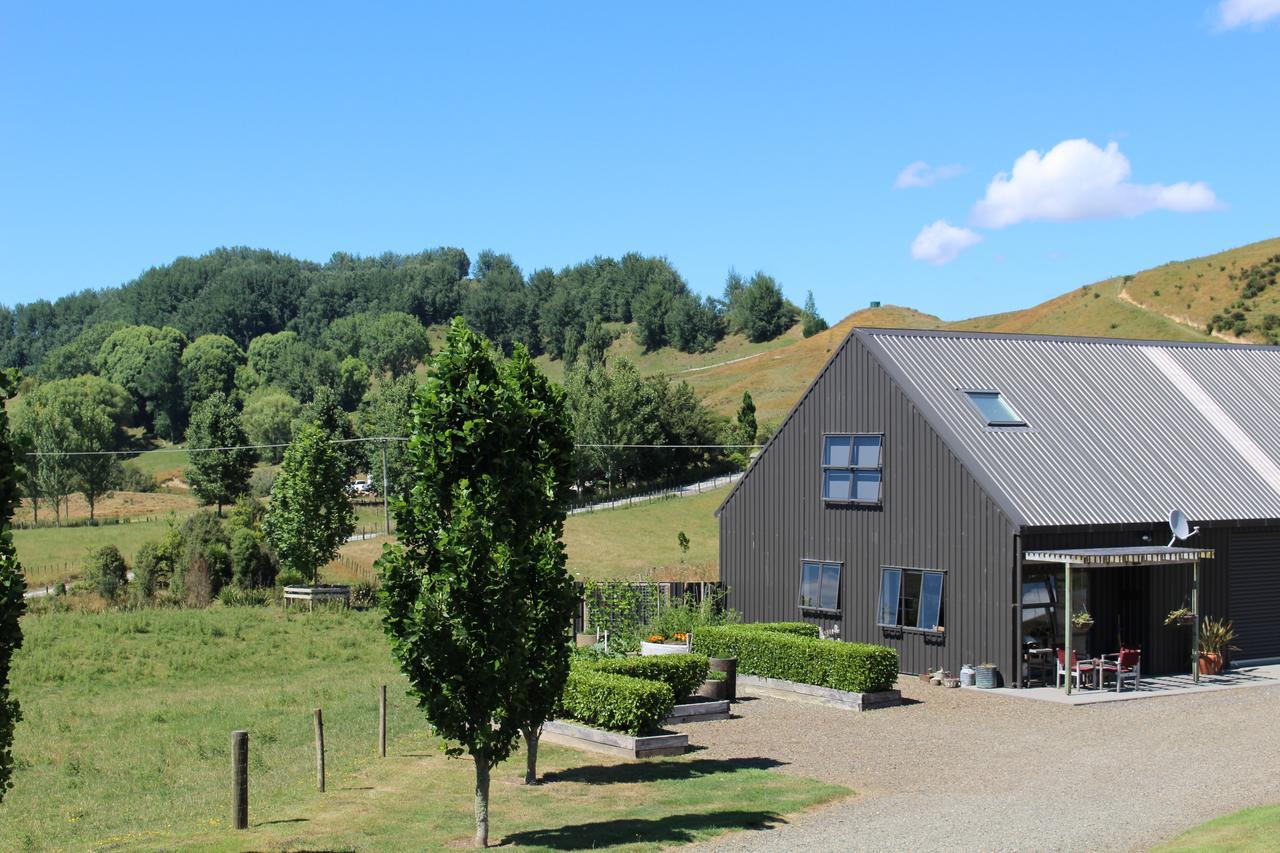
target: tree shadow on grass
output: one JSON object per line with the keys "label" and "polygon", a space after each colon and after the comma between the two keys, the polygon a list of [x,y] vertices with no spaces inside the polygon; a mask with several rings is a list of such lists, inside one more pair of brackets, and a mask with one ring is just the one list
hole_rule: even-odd
{"label": "tree shadow on grass", "polygon": [[569,768],[544,774],[541,781],[546,784],[561,782],[575,782],[595,785],[641,783],[668,780],[686,780],[722,773],[728,773],[749,769],[772,769],[786,764],[775,759],[759,757],[736,759],[697,759],[686,761],[664,761],[607,765],[597,765]]}
{"label": "tree shadow on grass", "polygon": [[555,850],[600,849],[615,845],[642,843],[659,844],[689,843],[699,839],[697,833],[709,830],[769,830],[787,822],[775,812],[751,810],[736,810],[699,814],[681,814],[651,819],[618,819],[570,825],[552,829],[533,830],[511,834],[502,839],[504,845],[536,845]]}

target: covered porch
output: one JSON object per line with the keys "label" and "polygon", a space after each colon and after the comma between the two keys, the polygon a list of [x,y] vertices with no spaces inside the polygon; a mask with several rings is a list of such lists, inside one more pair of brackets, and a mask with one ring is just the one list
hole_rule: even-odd
{"label": "covered porch", "polygon": [[[1131,694],[1167,692],[1200,682],[1197,653],[1202,605],[1200,563],[1215,556],[1212,549],[1145,545],[1080,548],[1035,549],[1024,552],[1019,568],[1022,669],[1016,686],[1032,690],[1048,690],[1064,696],[1110,693]],[[1188,613],[1182,625],[1164,627],[1164,617],[1177,608]]]}

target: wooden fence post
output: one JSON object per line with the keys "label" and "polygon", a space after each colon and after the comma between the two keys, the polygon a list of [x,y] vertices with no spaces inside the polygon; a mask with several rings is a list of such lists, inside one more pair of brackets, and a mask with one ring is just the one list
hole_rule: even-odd
{"label": "wooden fence post", "polygon": [[239,830],[248,829],[248,779],[247,775],[248,755],[248,731],[238,730],[231,733],[232,769],[232,827]]}
{"label": "wooden fence post", "polygon": [[386,757],[387,713],[387,688],[385,684],[380,686],[379,693],[379,710],[378,741],[379,755],[382,759]]}
{"label": "wooden fence post", "polygon": [[325,792],[325,754],[322,711],[318,707],[314,712],[314,721],[316,756],[316,765],[317,785],[320,792]]}

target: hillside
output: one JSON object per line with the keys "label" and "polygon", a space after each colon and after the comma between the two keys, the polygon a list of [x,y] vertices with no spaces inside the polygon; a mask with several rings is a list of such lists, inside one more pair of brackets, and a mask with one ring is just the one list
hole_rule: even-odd
{"label": "hillside", "polygon": [[[1087,285],[1029,308],[950,322],[903,306],[889,305],[857,311],[819,335],[803,340],[797,327],[769,344],[753,345],[729,337],[711,354],[687,355],[667,350],[642,355],[629,334],[621,337],[610,351],[611,356],[624,355],[637,363],[643,373],[663,372],[689,382],[713,410],[731,416],[745,391],[751,391],[761,424],[779,424],[840,341],[854,327],[945,329],[991,332],[1188,341],[1222,340],[1246,343],[1275,343],[1280,335],[1280,287],[1275,284],[1280,268],[1280,242],[1278,238]],[[1212,335],[1207,329],[1212,321],[1216,327]]]}

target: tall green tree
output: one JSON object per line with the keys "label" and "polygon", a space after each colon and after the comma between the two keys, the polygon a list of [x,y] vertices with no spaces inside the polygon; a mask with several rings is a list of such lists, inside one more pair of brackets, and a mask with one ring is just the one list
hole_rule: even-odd
{"label": "tall green tree", "polygon": [[180,375],[181,357],[188,340],[176,328],[139,325],[122,328],[110,335],[103,343],[96,360],[96,365],[101,375],[125,388],[134,398],[142,418],[142,425],[155,434],[173,440],[180,439],[185,428],[183,399]]}
{"label": "tall green tree", "polygon": [[264,445],[259,451],[259,457],[265,462],[277,464],[282,460],[286,447],[291,440],[294,424],[302,409],[301,404],[285,391],[277,388],[267,388],[252,395],[246,400],[242,414],[242,422],[251,444]]}
{"label": "tall green tree", "polygon": [[364,460],[364,453],[361,447],[352,418],[343,408],[338,392],[329,387],[316,388],[314,399],[301,409],[295,425],[295,433],[305,424],[317,424],[333,444],[334,450],[343,459],[344,482],[354,476]]}
{"label": "tall green tree", "polygon": [[245,354],[234,341],[224,335],[202,335],[191,342],[182,353],[180,364],[180,378],[185,401],[188,408],[216,393],[232,394],[235,389],[236,372],[246,359]]}
{"label": "tall green tree", "polygon": [[725,287],[728,298],[728,322],[731,329],[746,335],[753,343],[771,340],[786,331],[795,321],[792,307],[787,304],[776,281],[770,276],[758,271],[744,286]]}
{"label": "tall green tree", "polygon": [[801,312],[802,332],[804,337],[808,338],[827,329],[829,324],[818,314],[811,289],[807,294],[804,306]]}
{"label": "tall green tree", "polygon": [[70,492],[79,491],[85,495],[93,521],[98,499],[108,494],[118,485],[122,472],[121,460],[114,452],[125,447],[127,437],[125,433],[133,408],[128,392],[120,386],[101,377],[84,375],[69,379],[56,380],[39,385],[23,396],[15,405],[14,420],[15,430],[23,436],[23,442],[39,455],[31,459],[35,495],[46,499],[55,505],[55,518],[60,522],[59,504]]}
{"label": "tall green tree", "polygon": [[247,493],[249,477],[254,464],[255,451],[246,447],[248,440],[235,404],[223,392],[216,392],[193,407],[187,437],[190,463],[186,470],[186,476],[194,492],[206,504],[216,504],[218,517],[222,516],[222,507]]}
{"label": "tall green tree", "polygon": [[300,430],[285,454],[282,466],[273,486],[267,512],[261,527],[284,569],[293,570],[313,584],[320,568],[336,557],[340,547],[355,529],[355,516],[345,490],[348,480],[346,469],[347,461],[320,426],[314,423],[307,423]]}
{"label": "tall green tree", "polygon": [[384,623],[395,655],[432,727],[447,741],[449,754],[470,754],[475,766],[476,846],[488,846],[490,770],[511,753],[522,732],[538,715],[530,678],[547,676],[532,656],[546,653],[529,640],[536,623],[567,646],[570,611],[535,616],[534,607],[549,586],[558,590],[555,567],[563,558],[550,544],[558,539],[568,488],[565,459],[571,441],[557,395],[534,370],[522,346],[510,361],[499,363],[490,345],[458,319],[451,327],[445,348],[434,357],[429,377],[417,396],[407,454],[414,486],[407,501],[397,501],[399,546],[387,549],[379,562],[385,609]]}
{"label": "tall green tree", "polygon": [[12,657],[22,644],[20,620],[25,608],[25,582],[12,540],[12,517],[17,499],[16,460],[14,445],[10,435],[7,413],[3,401],[12,397],[16,389],[16,373],[3,371],[0,375],[0,802],[12,784],[13,760],[12,747],[16,723],[21,719],[19,702],[9,694],[9,679]]}
{"label": "tall green tree", "polygon": [[747,445],[755,445],[758,433],[758,429],[755,405],[749,391],[744,391],[743,397],[735,419],[737,424],[739,435],[742,442]]}

